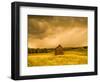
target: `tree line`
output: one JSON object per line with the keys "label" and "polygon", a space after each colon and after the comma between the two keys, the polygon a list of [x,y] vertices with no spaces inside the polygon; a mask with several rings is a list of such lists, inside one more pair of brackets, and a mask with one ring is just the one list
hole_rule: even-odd
{"label": "tree line", "polygon": [[33,49],[29,48],[28,49],[28,53],[48,53],[53,51],[54,49],[53,48],[51,49],[44,48],[42,49],[39,48],[35,49],[31,48]]}

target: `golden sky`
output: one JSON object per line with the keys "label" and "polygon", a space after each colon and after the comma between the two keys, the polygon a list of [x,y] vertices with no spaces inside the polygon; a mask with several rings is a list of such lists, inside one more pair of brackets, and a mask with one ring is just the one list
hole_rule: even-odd
{"label": "golden sky", "polygon": [[87,46],[87,41],[88,25],[88,18],[86,17],[79,17],[63,16],[40,16],[32,15],[28,15],[28,47],[31,48],[54,48],[58,46],[59,44],[63,46],[64,47],[78,47]]}

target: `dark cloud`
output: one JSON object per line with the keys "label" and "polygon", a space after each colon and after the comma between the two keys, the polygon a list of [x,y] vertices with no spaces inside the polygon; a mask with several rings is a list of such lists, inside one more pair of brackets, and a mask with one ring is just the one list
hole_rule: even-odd
{"label": "dark cloud", "polygon": [[[62,44],[66,47],[73,46],[87,45],[87,33],[88,21],[87,17],[77,17],[61,16],[35,16],[29,15],[28,18],[28,35],[29,47],[31,44],[31,48],[33,44],[33,48],[36,44],[36,47],[52,47],[57,46],[55,44],[61,44]],[[38,44],[37,46],[38,41],[41,44],[43,44],[44,41],[46,44],[46,46],[40,45]],[[80,38],[83,37],[84,37],[84,40]],[[73,39],[69,38],[73,36]],[[54,44],[53,45],[53,42],[56,43]],[[51,43],[49,42],[50,40],[51,42]],[[81,33],[84,32],[83,34]]]}

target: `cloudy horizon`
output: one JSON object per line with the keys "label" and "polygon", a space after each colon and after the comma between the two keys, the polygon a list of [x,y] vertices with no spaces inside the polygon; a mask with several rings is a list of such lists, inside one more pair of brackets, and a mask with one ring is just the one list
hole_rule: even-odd
{"label": "cloudy horizon", "polygon": [[42,16],[32,15],[28,15],[28,48],[54,48],[58,46],[59,44],[64,47],[78,47],[87,46],[87,40],[88,36],[87,38],[88,28],[88,18],[86,17],[79,17],[63,16]]}

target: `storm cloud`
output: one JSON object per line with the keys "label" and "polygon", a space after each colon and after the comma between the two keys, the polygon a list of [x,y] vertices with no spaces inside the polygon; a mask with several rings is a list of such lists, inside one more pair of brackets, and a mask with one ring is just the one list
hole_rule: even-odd
{"label": "storm cloud", "polygon": [[28,15],[28,47],[31,48],[53,48],[58,46],[59,44],[63,46],[64,47],[78,47],[87,46],[87,37],[88,39],[87,35],[88,29],[87,31],[88,27],[88,18],[86,17],[79,17],[63,16],[42,16]]}

